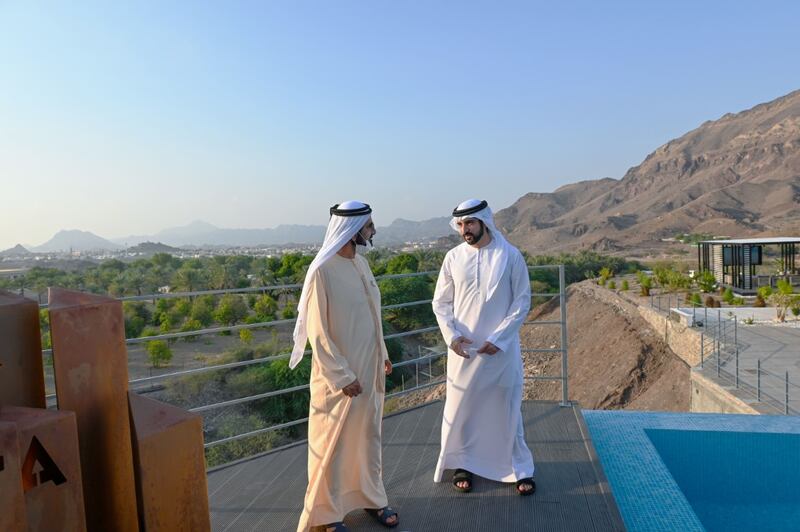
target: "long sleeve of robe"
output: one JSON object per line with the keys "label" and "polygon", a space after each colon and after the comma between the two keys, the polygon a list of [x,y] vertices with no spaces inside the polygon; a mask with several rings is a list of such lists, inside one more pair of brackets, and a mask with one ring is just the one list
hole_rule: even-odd
{"label": "long sleeve of robe", "polygon": [[[313,353],[310,386],[311,395],[308,428],[308,485],[303,510],[297,530],[303,532],[314,526],[341,521],[348,512],[358,508],[382,508],[388,504],[382,478],[381,449],[381,427],[385,387],[384,361],[388,356],[384,342],[380,319],[380,293],[365,258],[358,256],[350,260],[336,255],[320,267],[310,280],[307,322],[307,330]],[[341,389],[356,380],[361,384],[363,392],[355,398],[346,397]]]}
{"label": "long sleeve of robe", "polygon": [[446,396],[441,437],[441,449],[434,477],[436,483],[442,480],[444,470],[462,468],[488,479],[509,482],[533,476],[534,468],[533,457],[525,442],[521,408],[523,375],[519,336],[519,330],[530,309],[530,288],[527,266],[519,251],[509,246],[510,255],[497,287],[491,297],[487,300],[489,272],[485,254],[498,243],[494,240],[479,250],[464,243],[449,251],[444,260],[437,283],[433,301],[433,310],[447,346],[460,335],[472,340],[471,348],[479,348],[486,340],[500,349],[495,355],[474,354],[468,359],[448,350]]}

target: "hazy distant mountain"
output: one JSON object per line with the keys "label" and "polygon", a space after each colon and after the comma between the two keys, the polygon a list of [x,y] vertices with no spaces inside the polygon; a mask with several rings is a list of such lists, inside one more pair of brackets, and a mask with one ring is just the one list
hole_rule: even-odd
{"label": "hazy distant mountain", "polygon": [[19,243],[15,247],[0,251],[0,258],[26,258],[35,255],[29,251]]}
{"label": "hazy distant mountain", "polygon": [[632,168],[620,180],[606,179],[579,182],[562,187],[552,193],[525,195],[508,208],[497,213],[497,222],[517,245],[533,253],[587,249],[602,251],[621,251],[658,246],[660,239],[682,233],[706,233],[736,237],[760,235],[800,236],[800,90],[783,97],[736,114],[727,114],[659,147],[639,165]]}
{"label": "hazy distant mountain", "polygon": [[40,252],[46,252],[65,251],[116,250],[121,249],[121,246],[100,237],[90,232],[77,230],[62,230],[45,243],[34,248],[33,251]]}
{"label": "hazy distant mountain", "polygon": [[[134,235],[113,240],[118,243],[130,245],[146,241],[157,241],[172,246],[198,246],[207,245],[246,246],[300,244],[316,244],[322,242],[326,228],[321,225],[280,225],[274,228],[260,229],[223,229],[202,221],[195,221],[188,225],[165,229],[153,235]],[[418,222],[399,219],[386,227],[379,227],[376,244],[382,245],[403,243],[407,241],[434,238],[446,234],[450,229],[447,224],[448,218],[435,218]]]}
{"label": "hazy distant mountain", "polygon": [[383,244],[397,244],[410,241],[430,240],[447,235],[453,231],[449,225],[450,217],[438,217],[420,221],[413,221],[402,219],[396,219],[389,226],[376,228],[378,232],[375,239],[376,243]]}

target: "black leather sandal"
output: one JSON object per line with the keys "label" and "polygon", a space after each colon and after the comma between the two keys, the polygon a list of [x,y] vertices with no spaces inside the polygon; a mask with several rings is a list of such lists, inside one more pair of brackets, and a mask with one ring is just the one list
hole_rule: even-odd
{"label": "black leather sandal", "polygon": [[[536,489],[536,485],[534,479],[529,477],[529,478],[520,479],[516,483],[516,487],[518,494],[522,496],[526,496],[530,495],[534,493]],[[532,489],[525,490],[519,489],[523,486],[530,486]]]}
{"label": "black leather sandal", "polygon": [[391,507],[387,506],[380,509],[363,509],[378,521],[382,525],[388,528],[396,527],[399,523],[399,517],[392,523],[389,522],[389,519],[394,516],[398,516],[397,512],[395,512]]}
{"label": "black leather sandal", "polygon": [[[467,470],[461,469],[457,469],[453,476],[453,486],[455,490],[464,493],[470,492],[472,488],[473,474]],[[458,486],[458,482],[466,482],[468,483],[467,487]]]}

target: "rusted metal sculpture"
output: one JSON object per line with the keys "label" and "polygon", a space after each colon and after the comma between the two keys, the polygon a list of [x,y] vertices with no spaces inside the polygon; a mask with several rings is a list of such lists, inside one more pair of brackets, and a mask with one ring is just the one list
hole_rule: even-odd
{"label": "rusted metal sculpture", "polygon": [[[33,532],[82,532],[86,530],[76,418],[72,412],[8,406],[0,408],[0,426],[13,425],[17,443],[16,456],[10,456],[14,453],[12,444],[4,445],[2,452],[4,456],[4,471],[0,472],[0,477],[10,471],[24,494],[24,512],[27,523],[25,530]],[[4,485],[0,499],[4,501],[6,494]],[[4,505],[4,512],[9,507]]]}
{"label": "rusted metal sculpture", "polygon": [[210,530],[207,484],[204,461],[202,418],[185,410],[129,392],[130,417],[134,441],[134,459],[141,530],[148,532],[202,532]]}
{"label": "rusted metal sculpture", "polygon": [[8,422],[0,422],[0,530],[12,532],[24,532],[28,530],[25,509],[25,503],[20,470],[20,457],[16,424]]}
{"label": "rusted metal sculpture", "polygon": [[0,404],[45,408],[45,393],[38,306],[35,301],[0,289]]}
{"label": "rusted metal sculpture", "polygon": [[49,292],[51,330],[58,409],[75,411],[79,437],[84,499],[88,531],[106,531],[125,532],[138,530],[137,508],[127,398],[128,376],[123,316],[121,302],[110,298],[66,290],[51,288]]}

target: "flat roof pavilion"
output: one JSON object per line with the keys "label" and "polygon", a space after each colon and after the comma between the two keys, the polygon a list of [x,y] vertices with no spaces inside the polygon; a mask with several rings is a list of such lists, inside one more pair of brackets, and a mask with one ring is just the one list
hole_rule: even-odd
{"label": "flat roof pavilion", "polygon": [[[740,294],[755,294],[760,286],[775,286],[776,281],[782,278],[787,279],[794,285],[800,285],[800,269],[798,269],[797,246],[800,242],[800,237],[768,237],[764,238],[750,238],[698,241],[698,271],[709,270],[713,272],[720,286],[729,287]],[[768,275],[758,275],[755,267],[763,263],[763,250],[764,246],[778,246],[780,250],[780,270]]]}

